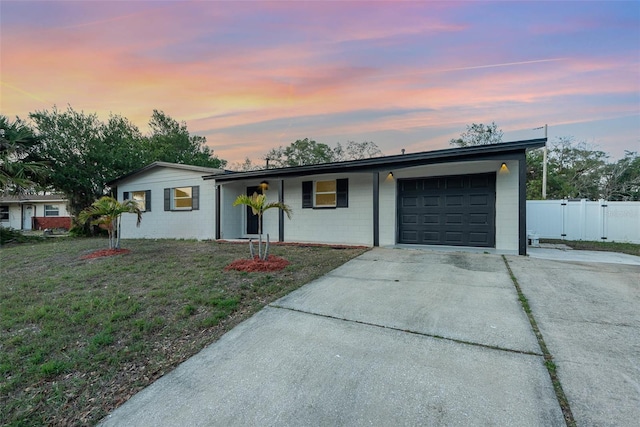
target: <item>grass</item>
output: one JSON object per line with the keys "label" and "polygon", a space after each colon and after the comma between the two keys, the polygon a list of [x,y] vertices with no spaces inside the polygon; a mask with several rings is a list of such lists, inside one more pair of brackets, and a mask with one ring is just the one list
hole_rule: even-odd
{"label": "grass", "polygon": [[132,240],[123,242],[123,247],[131,250],[130,254],[84,260],[80,257],[106,246],[106,239],[57,238],[38,243],[9,244],[0,249],[0,424],[15,426],[48,425],[93,425],[134,394],[209,344],[267,304],[333,269],[367,250],[351,248],[272,246],[272,253],[287,259],[291,264],[283,271],[266,273],[224,272],[223,268],[233,260],[248,256],[248,246],[244,244],[164,240]]}
{"label": "grass", "polygon": [[640,256],[640,245],[632,243],[612,242],[584,241],[574,241],[550,239],[541,239],[540,243],[564,244],[576,250],[606,251],[623,253],[638,256]]}

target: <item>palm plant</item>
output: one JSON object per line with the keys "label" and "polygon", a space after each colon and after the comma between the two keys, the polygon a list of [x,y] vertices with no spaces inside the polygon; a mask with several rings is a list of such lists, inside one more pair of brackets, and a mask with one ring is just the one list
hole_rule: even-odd
{"label": "palm plant", "polygon": [[135,201],[131,200],[127,200],[120,202],[114,198],[109,196],[104,196],[97,200],[92,205],[81,212],[78,216],[79,222],[84,223],[90,222],[93,225],[99,225],[107,230],[109,238],[109,249],[120,249],[120,241],[121,229],[120,218],[123,213],[134,213],[138,216],[136,226],[139,227],[142,217],[142,212]]}
{"label": "palm plant", "polygon": [[[267,236],[264,252],[262,250],[262,217],[265,211],[269,209],[276,208],[280,209],[286,213],[288,218],[291,219],[292,211],[288,205],[278,202],[267,202],[266,194],[259,194],[254,192],[252,196],[242,194],[237,197],[232,206],[245,205],[251,208],[253,214],[258,216],[258,232],[259,236],[258,249],[258,256],[260,260],[266,260],[268,255],[269,245],[269,233]],[[252,240],[250,240],[250,254],[253,259],[255,257]]]}

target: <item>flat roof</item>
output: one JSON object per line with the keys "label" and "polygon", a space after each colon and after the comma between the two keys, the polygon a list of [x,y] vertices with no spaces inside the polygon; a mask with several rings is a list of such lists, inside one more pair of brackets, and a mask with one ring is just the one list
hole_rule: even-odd
{"label": "flat roof", "polygon": [[546,146],[547,138],[535,139],[476,146],[453,148],[414,153],[379,157],[348,161],[290,167],[241,172],[228,172],[203,176],[205,180],[214,179],[219,182],[256,178],[280,178],[318,174],[375,171],[392,168],[400,168],[440,163],[463,161],[513,159],[530,149],[540,148]]}

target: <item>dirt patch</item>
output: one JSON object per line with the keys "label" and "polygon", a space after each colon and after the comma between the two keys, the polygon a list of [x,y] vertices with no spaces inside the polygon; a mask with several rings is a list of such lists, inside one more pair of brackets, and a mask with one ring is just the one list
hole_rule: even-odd
{"label": "dirt patch", "polygon": [[126,254],[131,252],[127,249],[104,249],[102,250],[95,251],[87,255],[82,256],[81,259],[92,259],[96,258],[112,256]]}
{"label": "dirt patch", "polygon": [[257,257],[253,259],[248,258],[236,260],[231,263],[224,268],[225,271],[233,270],[249,272],[263,272],[278,271],[283,269],[289,265],[289,261],[274,255],[269,255],[266,260],[262,260]]}

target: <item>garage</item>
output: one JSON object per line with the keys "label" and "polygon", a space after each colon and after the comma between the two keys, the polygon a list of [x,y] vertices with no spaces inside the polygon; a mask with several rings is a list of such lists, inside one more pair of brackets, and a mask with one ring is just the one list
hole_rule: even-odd
{"label": "garage", "polygon": [[495,247],[495,218],[496,176],[494,172],[489,174],[459,175],[398,180],[398,243],[412,244],[482,247]]}

